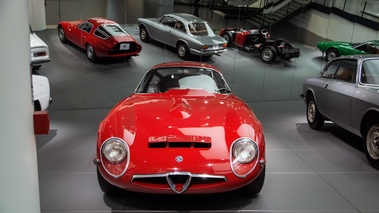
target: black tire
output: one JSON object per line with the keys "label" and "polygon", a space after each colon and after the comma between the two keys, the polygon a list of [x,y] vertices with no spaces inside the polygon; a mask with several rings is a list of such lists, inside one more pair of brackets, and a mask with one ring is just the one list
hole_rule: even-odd
{"label": "black tire", "polygon": [[95,62],[97,61],[97,56],[93,48],[90,44],[87,44],[86,47],[86,52],[87,58],[90,60],[88,61]]}
{"label": "black tire", "polygon": [[259,176],[252,182],[242,188],[242,192],[248,195],[254,195],[259,194],[264,184],[265,176],[265,171],[266,167],[264,167]]}
{"label": "black tire", "polygon": [[97,169],[97,177],[100,188],[104,193],[109,194],[118,194],[125,191],[111,184],[106,180],[104,179],[99,171],[98,167]]}
{"label": "black tire", "polygon": [[364,134],[364,152],[368,161],[374,168],[379,169],[379,123],[378,118],[369,121],[366,126]]}
{"label": "black tire", "polygon": [[228,32],[225,32],[222,36],[227,42],[227,46],[232,46],[233,42],[233,37],[231,33],[227,31]]}
{"label": "black tire", "polygon": [[188,46],[184,43],[183,42],[179,42],[177,46],[177,51],[178,55],[181,59],[185,60],[189,58],[190,54]]}
{"label": "black tire", "polygon": [[308,123],[310,127],[310,128],[318,130],[319,129],[322,127],[325,121],[324,117],[321,115],[317,108],[315,100],[312,94],[307,100],[306,115]]}
{"label": "black tire", "polygon": [[139,35],[141,40],[146,43],[149,41],[150,37],[145,27],[143,26],[140,27]]}
{"label": "black tire", "polygon": [[328,49],[326,52],[325,58],[327,62],[328,61],[329,61],[333,59],[334,58],[339,56],[339,54],[338,50],[333,48],[334,49]]}
{"label": "black tire", "polygon": [[271,46],[265,46],[263,47],[262,47],[260,55],[263,62],[270,63],[276,59],[277,53],[275,48]]}
{"label": "black tire", "polygon": [[61,42],[63,43],[67,43],[68,40],[67,39],[65,36],[65,33],[61,25],[60,27],[59,25],[58,30],[58,36]]}

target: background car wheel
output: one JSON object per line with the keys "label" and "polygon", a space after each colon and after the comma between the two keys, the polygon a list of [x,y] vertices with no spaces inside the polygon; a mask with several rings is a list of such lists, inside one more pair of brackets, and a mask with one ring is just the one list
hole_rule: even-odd
{"label": "background car wheel", "polygon": [[62,43],[67,43],[67,39],[66,39],[64,31],[62,27],[60,25],[58,29],[58,34],[59,38]]}
{"label": "background car wheel", "polygon": [[328,50],[327,50],[325,58],[327,62],[328,61],[329,61],[336,57],[340,56],[339,55],[338,51],[335,49],[330,49]]}
{"label": "background car wheel", "polygon": [[190,55],[189,50],[186,44],[182,42],[180,42],[177,46],[177,51],[180,58],[186,60],[184,59],[188,59],[189,55]]}
{"label": "background car wheel", "polygon": [[270,63],[271,62],[275,60],[277,55],[276,50],[274,47],[270,46],[266,46],[262,48],[261,53],[261,57],[262,61]]}
{"label": "background car wheel", "polygon": [[123,190],[111,184],[102,177],[101,172],[100,174],[98,167],[97,170],[97,177],[99,185],[102,191],[107,194],[117,194],[123,192]]}
{"label": "background car wheel", "polygon": [[259,194],[264,184],[265,176],[265,169],[267,168],[263,168],[262,172],[261,173],[254,181],[247,185],[242,188],[243,192],[246,194],[250,195],[254,195]]}
{"label": "background car wheel", "polygon": [[229,32],[225,32],[222,36],[227,42],[228,47],[229,46],[232,46],[233,40],[232,34]]}
{"label": "background car wheel", "polygon": [[95,62],[97,59],[96,53],[95,52],[93,48],[90,44],[87,44],[86,47],[86,53],[87,57],[91,62]]}
{"label": "background car wheel", "polygon": [[321,115],[317,108],[316,103],[312,94],[308,99],[306,112],[307,116],[307,120],[309,125],[312,129],[320,129],[323,125],[325,121],[324,117]]}
{"label": "background car wheel", "polygon": [[140,26],[140,30],[139,34],[140,38],[143,42],[148,42],[150,38],[150,37],[145,27],[143,25],[141,28]]}
{"label": "background car wheel", "polygon": [[369,162],[374,168],[379,169],[379,125],[378,118],[369,121],[366,127],[365,133],[364,136],[364,150],[366,157],[367,158]]}

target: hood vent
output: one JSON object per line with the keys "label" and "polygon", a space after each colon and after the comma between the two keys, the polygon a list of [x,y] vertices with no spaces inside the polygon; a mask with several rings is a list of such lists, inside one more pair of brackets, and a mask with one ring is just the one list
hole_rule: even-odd
{"label": "hood vent", "polygon": [[211,148],[211,139],[210,137],[202,136],[158,136],[154,137],[154,136],[149,138],[148,144],[149,148],[203,148],[207,149]]}

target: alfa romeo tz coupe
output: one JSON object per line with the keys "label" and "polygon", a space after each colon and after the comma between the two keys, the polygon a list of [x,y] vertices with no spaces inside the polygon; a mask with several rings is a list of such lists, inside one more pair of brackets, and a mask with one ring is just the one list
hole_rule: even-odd
{"label": "alfa romeo tz coupe", "polygon": [[114,21],[104,18],[91,18],[87,20],[69,21],[60,21],[58,27],[58,36],[62,43],[66,43],[69,41],[80,47],[86,51],[87,58],[92,62],[94,62],[100,57],[125,57],[138,56],[142,49],[141,45],[128,33]]}
{"label": "alfa romeo tz coupe", "polygon": [[147,193],[170,194],[191,194],[216,193],[240,189],[250,194],[256,194],[260,192],[265,180],[265,143],[263,127],[247,104],[232,94],[222,75],[215,66],[203,63],[184,61],[159,64],[151,68],[144,76],[133,94],[116,105],[100,124],[98,132],[97,153],[94,162],[97,167],[98,181],[103,193],[114,193],[123,190]]}

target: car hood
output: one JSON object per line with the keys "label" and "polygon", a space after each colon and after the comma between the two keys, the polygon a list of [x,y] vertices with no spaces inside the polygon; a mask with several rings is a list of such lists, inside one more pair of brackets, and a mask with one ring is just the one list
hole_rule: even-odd
{"label": "car hood", "polygon": [[108,115],[101,124],[99,130],[99,141],[101,142],[110,137],[116,137],[123,138],[129,145],[132,152],[145,153],[148,151],[152,151],[152,147],[158,143],[164,141],[171,142],[169,141],[203,143],[210,143],[214,153],[218,153],[218,158],[223,157],[229,159],[229,154],[228,149],[233,141],[241,137],[249,137],[259,142],[263,132],[263,130],[260,123],[250,109],[244,102],[232,95],[228,95],[212,94],[205,91],[181,90],[171,90],[165,93],[152,95],[146,94],[142,95],[135,94],[118,104]]}
{"label": "car hood", "polygon": [[32,48],[43,47],[47,47],[46,43],[41,39],[34,33],[30,33],[30,47]]}

